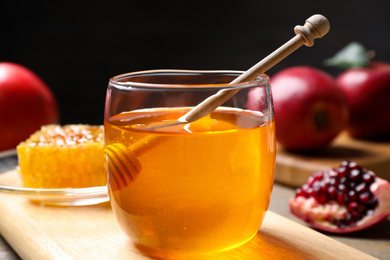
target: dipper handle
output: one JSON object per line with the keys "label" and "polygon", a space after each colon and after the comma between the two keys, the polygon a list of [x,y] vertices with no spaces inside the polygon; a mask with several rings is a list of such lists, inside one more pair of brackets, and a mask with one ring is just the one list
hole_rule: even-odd
{"label": "dipper handle", "polygon": [[[316,14],[307,19],[304,26],[297,26],[293,29],[297,35],[287,42],[234,80],[229,84],[235,84],[254,80],[258,77],[304,44],[309,47],[313,46],[314,42],[314,39],[323,37],[330,29],[329,21],[323,16],[319,14]],[[238,89],[227,89],[221,90],[206,99],[177,120],[176,124],[187,123],[192,122],[214,111],[217,107],[221,105],[238,92]]]}
{"label": "dipper handle", "polygon": [[322,38],[323,36],[327,34],[330,29],[330,25],[328,20],[323,16],[319,14],[316,14],[307,19],[305,24],[306,25],[302,26],[297,25],[294,29],[294,31],[297,35],[301,35],[301,37],[305,39],[305,43],[304,44],[309,47],[313,46],[314,42],[314,39],[318,38]]}

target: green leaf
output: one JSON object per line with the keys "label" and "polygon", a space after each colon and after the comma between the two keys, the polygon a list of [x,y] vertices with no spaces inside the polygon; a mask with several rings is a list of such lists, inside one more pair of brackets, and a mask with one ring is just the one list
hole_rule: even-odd
{"label": "green leaf", "polygon": [[365,67],[369,64],[370,60],[368,56],[366,48],[361,44],[357,42],[351,42],[346,46],[338,52],[331,58],[324,60],[324,64],[328,66],[332,66],[339,67],[344,69],[357,68],[361,68]]}

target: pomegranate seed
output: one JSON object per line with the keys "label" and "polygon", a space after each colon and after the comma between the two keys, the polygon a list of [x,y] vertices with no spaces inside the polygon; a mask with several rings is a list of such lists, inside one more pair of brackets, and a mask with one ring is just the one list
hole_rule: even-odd
{"label": "pomegranate seed", "polygon": [[347,189],[347,187],[343,184],[339,184],[338,186],[338,190],[344,193],[346,193]]}
{"label": "pomegranate seed", "polygon": [[338,172],[338,177],[340,178],[346,176],[347,174],[348,173],[346,168],[344,167],[339,167]]}
{"label": "pomegranate seed", "polygon": [[345,200],[345,195],[343,193],[339,192],[338,194],[337,192],[337,197],[336,197],[338,204],[343,205]]}
{"label": "pomegranate seed", "polygon": [[350,211],[357,210],[358,206],[357,202],[350,202],[348,205],[348,210]]}
{"label": "pomegranate seed", "polygon": [[307,180],[306,184],[310,186],[313,184],[314,180],[315,180],[313,176],[310,176]]}
{"label": "pomegranate seed", "polygon": [[323,171],[323,179],[328,178],[329,178],[329,171],[325,171],[324,173]]}
{"label": "pomegranate seed", "polygon": [[370,184],[374,182],[374,178],[371,174],[367,173],[366,173],[364,174],[363,174],[362,178],[364,182]]}
{"label": "pomegranate seed", "polygon": [[346,177],[341,177],[339,181],[340,185],[341,184],[347,185],[349,182],[348,178]]}
{"label": "pomegranate seed", "polygon": [[361,171],[356,169],[355,169],[351,171],[350,174],[350,178],[354,181],[358,181],[361,177]]}
{"label": "pomegranate seed", "polygon": [[362,193],[368,190],[368,189],[365,183],[364,182],[360,184],[355,187],[355,191],[358,193]]}
{"label": "pomegranate seed", "polygon": [[337,175],[338,175],[336,170],[333,169],[329,171],[329,176],[330,178],[337,177]]}
{"label": "pomegranate seed", "polygon": [[323,193],[326,193],[329,187],[329,186],[326,182],[322,182],[320,187],[320,191]]}
{"label": "pomegranate seed", "polygon": [[330,200],[332,200],[336,198],[336,188],[334,186],[330,186],[328,189],[328,192]]}
{"label": "pomegranate seed", "polygon": [[332,178],[331,180],[330,178],[329,184],[332,186],[337,187],[339,183],[336,178]]}
{"label": "pomegranate seed", "polygon": [[347,167],[349,165],[349,161],[342,161],[341,166],[343,167]]}
{"label": "pomegranate seed", "polygon": [[314,181],[317,181],[322,179],[323,177],[323,173],[322,172],[318,172],[313,175]]}
{"label": "pomegranate seed", "polygon": [[355,162],[349,162],[348,167],[352,169],[358,169],[359,167],[357,163]]}
{"label": "pomegranate seed", "polygon": [[320,193],[317,200],[320,204],[325,204],[327,200],[326,194],[324,193]]}
{"label": "pomegranate seed", "polygon": [[313,197],[318,203],[319,201],[319,195],[321,195],[317,192],[313,192]]}
{"label": "pomegranate seed", "polygon": [[313,182],[312,186],[313,190],[318,191],[319,190],[321,186],[321,182],[317,180]]}
{"label": "pomegranate seed", "polygon": [[308,188],[305,192],[305,197],[308,198],[313,197],[313,189],[312,188]]}
{"label": "pomegranate seed", "polygon": [[303,198],[305,195],[305,193],[302,189],[298,188],[297,190],[296,188],[296,197],[302,196]]}
{"label": "pomegranate seed", "polygon": [[357,195],[355,191],[351,190],[348,192],[349,201],[356,201],[357,199]]}
{"label": "pomegranate seed", "polygon": [[355,219],[356,220],[360,220],[362,216],[361,215],[358,211],[352,211],[352,215]]}
{"label": "pomegranate seed", "polygon": [[370,193],[369,192],[365,192],[359,195],[359,200],[363,203],[365,203],[369,201],[370,197]]}

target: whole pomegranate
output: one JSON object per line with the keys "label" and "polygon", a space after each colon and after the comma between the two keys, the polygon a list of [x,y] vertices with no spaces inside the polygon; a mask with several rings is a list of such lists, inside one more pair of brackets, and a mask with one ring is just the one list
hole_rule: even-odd
{"label": "whole pomegranate", "polygon": [[353,162],[343,161],[339,168],[313,174],[302,187],[297,189],[295,198],[290,199],[289,203],[291,213],[318,229],[335,233],[346,233],[361,230],[369,227],[387,218],[390,214],[390,183],[387,181],[375,176],[373,172],[366,169]]}
{"label": "whole pomegranate", "polygon": [[338,84],[346,94],[351,114],[348,124],[347,129],[351,136],[357,138],[370,139],[375,138],[390,137],[390,122],[389,118],[390,104],[390,69],[353,68],[346,71],[339,75],[337,79]]}
{"label": "whole pomegranate", "polygon": [[385,62],[375,61],[373,59],[372,51],[367,51],[363,45],[356,42],[352,42],[342,49],[332,58],[327,60],[327,65],[337,66],[346,70],[337,77],[337,83],[346,95],[350,112],[350,118],[346,129],[352,137],[366,139],[390,138],[390,122],[388,114],[390,110],[390,64]]}
{"label": "whole pomegranate", "polygon": [[[333,77],[322,71],[317,69],[305,66],[294,66],[281,71],[272,76],[270,81],[272,90],[273,97],[276,128],[276,140],[286,149],[299,151],[320,149],[326,147],[339,133],[346,125],[348,118],[348,109],[345,95],[337,85]],[[261,105],[261,97],[258,96],[258,92],[254,89],[249,93],[248,100],[248,108],[254,108]]]}
{"label": "whole pomegranate", "polygon": [[12,149],[16,147],[18,143],[26,139],[43,125],[58,122],[58,110],[56,100],[52,93],[45,83],[34,73],[30,70],[23,66],[18,64],[7,62],[0,62],[0,135],[1,139],[0,146],[0,151],[5,150]]}

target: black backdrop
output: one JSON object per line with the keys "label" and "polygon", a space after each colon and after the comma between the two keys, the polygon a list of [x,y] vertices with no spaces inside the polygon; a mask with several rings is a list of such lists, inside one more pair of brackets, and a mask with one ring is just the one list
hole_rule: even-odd
{"label": "black backdrop", "polygon": [[57,98],[60,106],[62,124],[77,123],[102,124],[105,95],[108,79],[115,75],[127,72],[149,69],[170,68],[193,69],[222,69],[245,70],[257,62],[289,39],[294,36],[293,27],[297,25],[303,25],[306,18],[316,13],[321,13],[331,21],[331,31],[323,39],[317,40],[312,48],[301,48],[268,72],[271,76],[277,71],[289,66],[298,65],[310,65],[327,71],[336,76],[340,71],[324,67],[321,62],[352,41],[362,42],[367,48],[376,50],[378,59],[390,61],[390,1],[382,0],[356,0],[320,1],[306,0],[284,1],[277,0],[259,1],[252,0],[220,1],[207,0],[187,1],[122,1],[118,0],[104,1],[38,1],[13,1],[2,3],[0,19],[0,61],[10,61],[22,64],[33,70],[50,86]]}

